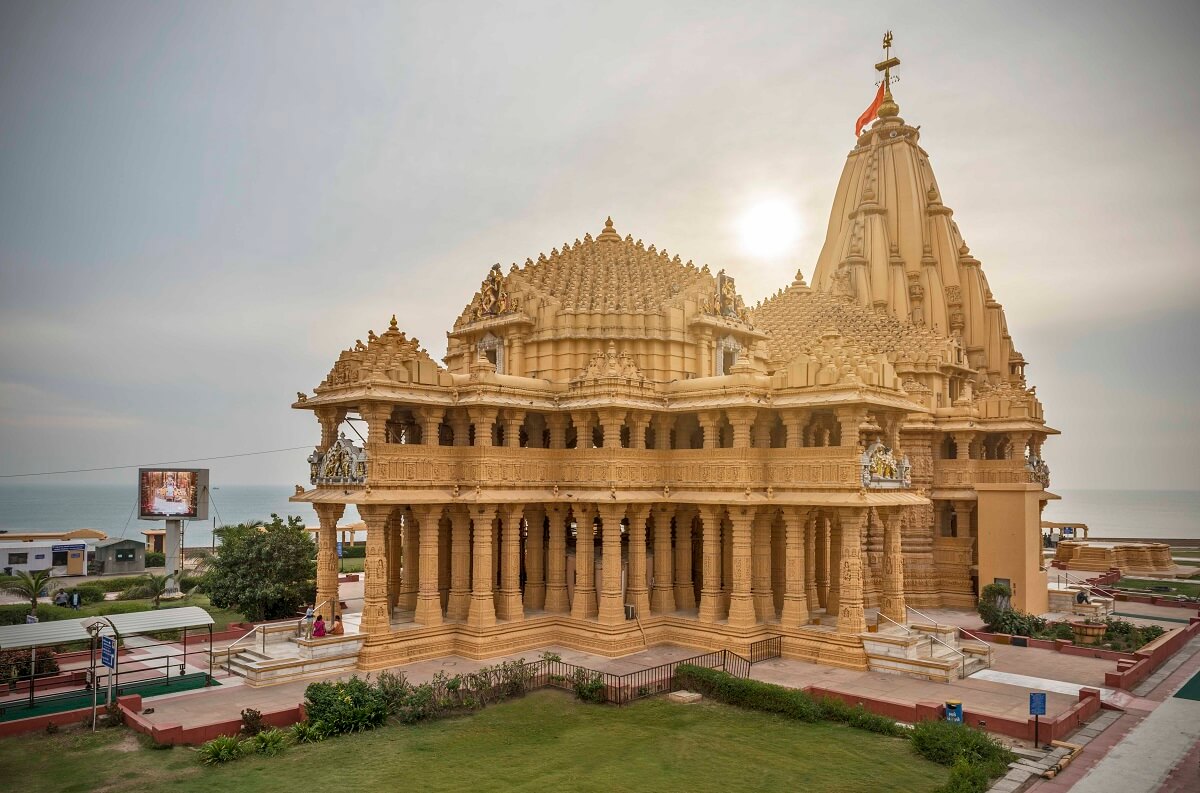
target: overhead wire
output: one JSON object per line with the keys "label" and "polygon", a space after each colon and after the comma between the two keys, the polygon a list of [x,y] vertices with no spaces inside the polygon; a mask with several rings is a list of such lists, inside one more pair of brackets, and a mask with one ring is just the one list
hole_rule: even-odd
{"label": "overhead wire", "polygon": [[311,445],[297,447],[196,458],[162,462],[146,463],[63,470],[9,474],[0,474],[0,478],[14,478],[40,476],[129,469],[134,468],[153,467],[245,457],[296,451],[306,449],[312,449]]}

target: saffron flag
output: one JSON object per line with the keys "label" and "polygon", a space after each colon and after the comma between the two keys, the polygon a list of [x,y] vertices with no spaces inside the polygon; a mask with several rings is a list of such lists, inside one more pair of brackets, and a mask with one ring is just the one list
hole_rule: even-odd
{"label": "saffron flag", "polygon": [[858,137],[861,133],[863,128],[873,120],[874,120],[879,109],[883,102],[885,87],[882,81],[875,97],[870,105],[857,120],[855,130],[855,136]]}

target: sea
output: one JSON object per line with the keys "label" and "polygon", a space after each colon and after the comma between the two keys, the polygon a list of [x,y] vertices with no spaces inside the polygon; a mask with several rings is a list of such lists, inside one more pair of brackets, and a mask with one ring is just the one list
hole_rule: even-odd
{"label": "sea", "polygon": [[[85,528],[101,529],[111,537],[142,539],[141,530],[162,527],[161,523],[137,520],[135,489],[126,485],[35,483],[0,483],[0,530],[55,531]],[[1182,540],[1195,539],[1200,546],[1200,491],[1096,490],[1054,489],[1061,499],[1048,502],[1043,519],[1061,523],[1080,522],[1088,525],[1091,539],[1130,538]],[[209,546],[213,541],[213,529],[218,526],[256,520],[269,520],[271,514],[300,517],[310,526],[318,525],[315,513],[309,504],[288,502],[293,490],[291,486],[223,486],[211,488],[210,520],[186,522],[183,540],[188,547]],[[351,505],[341,521],[343,525],[360,521],[357,513]]]}

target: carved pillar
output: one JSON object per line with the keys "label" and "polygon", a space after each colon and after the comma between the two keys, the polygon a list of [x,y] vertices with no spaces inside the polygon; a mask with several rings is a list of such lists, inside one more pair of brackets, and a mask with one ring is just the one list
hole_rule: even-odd
{"label": "carved pillar", "polygon": [[843,407],[837,409],[836,414],[838,423],[840,427],[840,447],[858,448],[860,444],[860,427],[866,417],[865,409],[854,407]]}
{"label": "carved pillar", "polygon": [[514,505],[510,504],[501,508],[502,527],[500,565],[500,581],[499,596],[497,600],[497,618],[507,620],[519,620],[524,618],[520,586],[520,539],[524,505],[518,504]]}
{"label": "carved pillar", "polygon": [[613,408],[604,408],[599,411],[599,417],[602,430],[604,448],[621,448],[621,430],[623,426],[626,411]]}
{"label": "carved pillar", "polygon": [[585,619],[597,617],[598,609],[595,580],[594,537],[594,521],[596,514],[595,504],[578,503],[573,506],[577,529],[575,563],[575,585],[571,613],[572,618]]}
{"label": "carved pillar", "polygon": [[815,519],[816,549],[816,585],[818,592],[818,605],[830,613],[828,597],[829,592],[830,548],[831,533],[829,520],[822,514]]}
{"label": "carved pillar", "polygon": [[[598,619],[603,624],[618,624],[624,622],[624,601],[621,583],[622,573],[621,532],[621,522],[625,515],[625,505],[618,503],[600,503],[598,509],[602,523],[602,577],[598,611]],[[606,446],[609,427],[606,427]]]}
{"label": "carved pillar", "polygon": [[402,548],[401,553],[396,560],[396,564],[402,566],[402,572],[396,605],[400,610],[415,611],[419,591],[420,557],[419,537],[421,529],[417,524],[412,513],[405,513],[402,519],[397,522],[397,532],[402,525]]}
{"label": "carved pillar", "polygon": [[385,538],[387,550],[388,597],[389,615],[398,606],[404,578],[403,573],[403,566],[405,562],[402,545],[403,527],[405,520],[405,510],[398,509],[393,511],[387,523]]}
{"label": "carved pillar", "polygon": [[471,596],[471,581],[470,514],[465,508],[455,506],[448,511],[451,524],[451,570],[449,600],[447,606],[447,617],[456,620],[466,620]]}
{"label": "carved pillar", "polygon": [[567,416],[560,413],[551,413],[546,416],[546,422],[549,433],[549,448],[554,449],[562,449],[566,447],[566,438]]}
{"label": "carved pillar", "polygon": [[774,422],[774,412],[763,410],[765,411],[759,411],[753,427],[753,446],[756,448],[770,448],[772,440],[772,433]]}
{"label": "carved pillar", "polygon": [[885,530],[883,560],[883,592],[880,604],[880,612],[890,619],[901,624],[906,623],[906,611],[904,593],[904,572],[901,542],[901,534],[902,512],[898,509],[885,511],[883,515]]}
{"label": "carved pillar", "polygon": [[326,451],[338,437],[338,429],[345,417],[347,412],[345,408],[332,406],[321,406],[313,410],[319,422],[321,430],[321,439],[316,451],[321,452]]}
{"label": "carved pillar", "polygon": [[721,597],[719,609],[720,614],[727,617],[732,592],[733,572],[733,552],[732,525],[728,520],[721,522]]}
{"label": "carved pillar", "polygon": [[544,608],[548,613],[569,613],[570,609],[566,579],[566,507],[560,504],[554,503],[547,506],[548,529],[547,568],[547,581]]}
{"label": "carved pillar", "polygon": [[627,512],[629,523],[628,569],[625,600],[634,605],[637,617],[641,618],[650,615],[650,598],[647,583],[646,556],[647,541],[646,530],[647,520],[650,513],[649,505],[630,505]]}
{"label": "carved pillar", "polygon": [[526,517],[527,530],[526,534],[525,557],[526,580],[524,596],[525,608],[532,610],[542,610],[546,600],[545,565],[545,526],[546,510],[541,504],[527,506]]}
{"label": "carved pillar", "polygon": [[445,413],[445,408],[423,407],[418,409],[422,434],[422,445],[436,446],[440,444],[439,428]]}
{"label": "carved pillar", "polygon": [[720,411],[706,411],[699,414],[698,419],[702,429],[703,435],[703,448],[708,449],[720,448],[720,439],[721,415]]}
{"label": "carved pillar", "polygon": [[492,504],[475,504],[470,507],[472,523],[473,556],[472,573],[472,589],[467,619],[468,625],[475,628],[483,628],[495,625],[496,617],[493,599],[492,550],[493,525],[497,512],[497,506]]}
{"label": "carved pillar", "polygon": [[514,376],[524,376],[524,361],[523,340],[520,336],[514,335],[509,338],[510,344],[510,349],[505,361],[507,370],[507,374]]}
{"label": "carved pillar", "polygon": [[970,432],[955,432],[953,435],[956,446],[956,459],[961,460],[966,460],[971,459],[970,452],[971,445],[974,438],[974,433]]}
{"label": "carved pillar", "polygon": [[439,525],[443,507],[439,505],[421,505],[413,509],[420,527],[419,540],[419,589],[414,612],[414,621],[427,627],[442,625],[442,613],[439,586]]}
{"label": "carved pillar", "polygon": [[751,448],[751,428],[755,422],[756,412],[753,408],[736,408],[725,411],[727,418],[732,428],[734,448]]}
{"label": "carved pillar", "polygon": [[573,411],[571,414],[572,423],[576,429],[576,449],[581,450],[592,448],[594,420],[593,415],[593,411]]}
{"label": "carved pillar", "polygon": [[654,448],[657,450],[669,450],[671,447],[671,431],[676,421],[676,417],[672,414],[655,414],[652,420],[655,434],[655,441]]}
{"label": "carved pillar", "polygon": [[524,422],[525,410],[506,408],[504,412],[503,424],[504,442],[504,446],[510,448],[515,448],[520,446],[520,432]]}
{"label": "carved pillar", "polygon": [[842,535],[843,529],[840,521],[835,522],[832,518],[829,522],[828,541],[828,592],[826,598],[826,608],[828,613],[833,614],[837,613],[840,605],[840,593],[842,585],[841,572]]}
{"label": "carved pillar", "polygon": [[465,410],[461,409],[456,409],[451,414],[449,421],[453,434],[453,445],[457,447],[470,446],[470,433],[471,419]]}
{"label": "carved pillar", "polygon": [[392,505],[358,505],[358,511],[367,526],[366,556],[364,566],[364,597],[360,628],[362,633],[374,636],[386,634],[391,629],[388,612],[386,570],[387,566],[385,536],[387,522],[393,509]]}
{"label": "carved pillar", "polygon": [[319,521],[317,565],[317,585],[316,600],[322,610],[332,618],[339,610],[338,558],[336,553],[337,537],[336,523],[344,514],[345,504],[323,503],[315,503],[314,507]]}
{"label": "carved pillar", "polygon": [[970,501],[953,501],[953,507],[956,518],[957,537],[973,537],[972,524],[971,519],[975,503]]}
{"label": "carved pillar", "polygon": [[805,553],[806,535],[805,528],[808,521],[808,509],[801,507],[786,507],[781,511],[785,529],[785,581],[784,602],[780,620],[782,625],[794,627],[809,623],[809,610],[807,589],[806,566],[808,559]]}
{"label": "carved pillar", "polygon": [[493,447],[494,424],[498,413],[498,408],[486,407],[470,407],[467,412],[474,427],[474,445],[480,447]]}
{"label": "carved pillar", "polygon": [[[728,616],[729,625],[735,627],[751,627],[756,624],[755,603],[752,593],[752,561],[753,557],[752,530],[756,514],[755,507],[729,507],[729,519],[732,526],[732,586]],[[768,583],[769,581],[769,556],[768,558]]]}
{"label": "carved pillar", "polygon": [[804,446],[803,436],[805,427],[811,414],[811,410],[794,408],[782,411],[782,418],[786,432],[786,448],[800,448]]}
{"label": "carved pillar", "polygon": [[672,519],[675,512],[674,506],[670,504],[658,504],[653,508],[654,522],[654,584],[651,596],[651,606],[654,613],[664,614],[675,611],[675,592],[673,576],[672,539]]}
{"label": "carved pillar", "polygon": [[751,543],[752,561],[752,592],[754,612],[758,621],[775,620],[776,615],[772,585],[772,526],[775,510],[759,509],[752,525]]}
{"label": "carved pillar", "polygon": [[819,607],[819,599],[817,586],[816,547],[816,538],[820,519],[814,510],[808,510],[808,517],[805,521],[804,544],[804,570],[805,590],[809,615],[811,620],[811,611]]}
{"label": "carved pillar", "polygon": [[699,508],[700,517],[702,524],[702,566],[701,599],[699,609],[699,620],[703,622],[715,622],[718,618],[722,593],[721,587],[722,554],[720,524],[720,513],[716,507],[706,505]]}
{"label": "carved pillar", "polygon": [[693,579],[693,552],[692,529],[696,509],[690,505],[678,507],[675,517],[675,601],[677,609],[682,610],[696,608],[695,590]]}
{"label": "carved pillar", "polygon": [[855,508],[840,509],[841,535],[840,574],[841,586],[839,596],[837,632],[844,634],[858,634],[866,631],[862,588],[863,584],[862,561],[861,557],[862,533],[867,513],[865,509]]}
{"label": "carved pillar", "polygon": [[630,430],[630,448],[637,449],[646,449],[646,431],[650,423],[650,418],[648,414],[641,412],[635,412],[631,411],[629,417],[628,422]]}
{"label": "carved pillar", "polygon": [[386,403],[370,402],[359,405],[359,413],[368,426],[367,445],[371,446],[387,442],[386,426],[392,414],[393,405]]}

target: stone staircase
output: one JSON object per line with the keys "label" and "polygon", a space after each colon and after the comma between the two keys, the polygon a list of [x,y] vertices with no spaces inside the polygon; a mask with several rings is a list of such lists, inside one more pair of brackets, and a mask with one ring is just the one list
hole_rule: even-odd
{"label": "stone staircase", "polygon": [[214,659],[218,666],[225,669],[231,674],[244,678],[247,685],[263,686],[303,679],[331,676],[352,671],[356,668],[358,656],[364,637],[358,633],[307,640],[299,637],[295,621],[261,625],[226,649],[215,652]]}
{"label": "stone staircase", "polygon": [[991,665],[992,649],[984,642],[960,640],[957,626],[911,623],[902,626],[881,621],[875,631],[861,634],[871,670],[885,673],[902,674],[942,682],[964,678]]}

